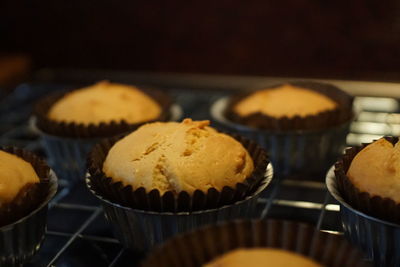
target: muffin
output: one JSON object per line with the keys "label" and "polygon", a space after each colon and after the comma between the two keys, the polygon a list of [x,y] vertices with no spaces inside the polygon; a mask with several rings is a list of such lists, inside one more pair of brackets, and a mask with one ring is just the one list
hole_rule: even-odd
{"label": "muffin", "polygon": [[57,179],[44,162],[33,154],[29,152],[15,148],[0,148],[0,257],[0,266],[18,266],[30,259],[39,248],[44,237],[46,225],[46,220],[47,204],[57,191]]}
{"label": "muffin", "polygon": [[[172,235],[198,226],[202,224],[215,223],[221,220],[253,215],[259,193],[266,187],[271,178],[271,168],[266,172],[268,162],[266,153],[254,143],[239,137],[234,138],[210,128],[208,121],[194,121],[187,119],[180,123],[173,122],[163,123],[159,122],[147,124],[121,139],[109,139],[95,146],[88,158],[89,175],[87,181],[89,189],[101,200],[108,218],[115,227],[120,240],[126,247],[138,250],[144,250]],[[138,234],[144,237],[137,238]]]}
{"label": "muffin", "polygon": [[211,111],[214,119],[221,128],[239,133],[255,140],[268,150],[276,173],[281,176],[302,176],[307,175],[316,176],[325,172],[330,165],[334,162],[344,147],[351,120],[353,116],[352,107],[353,98],[341,90],[332,85],[312,82],[294,82],[270,87],[248,93],[237,94],[227,99],[221,99],[214,104]]}
{"label": "muffin", "polygon": [[297,222],[267,219],[269,220],[238,220],[216,225],[212,225],[174,237],[152,251],[142,263],[142,267],[158,266],[169,267],[194,267],[203,266],[207,267],[222,266],[226,267],[241,266],[301,266],[352,267],[370,266],[362,260],[362,255],[354,248],[349,245],[343,237],[318,231],[313,226]]}
{"label": "muffin", "polygon": [[[254,169],[253,161],[249,154],[242,144],[228,135],[219,132],[208,126],[209,121],[194,121],[186,119],[181,123],[172,122],[147,124],[117,142],[110,150],[104,162],[103,172],[115,182],[120,182],[125,186],[132,186],[133,191],[143,186],[147,193],[153,190],[158,190],[162,196],[167,191],[177,194],[184,191],[192,195],[196,189],[206,193],[211,187],[221,192],[225,186],[234,188],[237,183],[243,183],[252,173]],[[211,175],[209,167],[212,171]]]}
{"label": "muffin", "polygon": [[40,132],[44,147],[56,170],[63,179],[76,180],[82,177],[85,169],[85,157],[92,147],[100,138],[109,137],[133,130],[145,123],[153,121],[165,121],[171,119],[171,100],[161,92],[147,89],[143,90],[133,86],[102,81],[90,86],[72,91],[52,94],[38,102],[35,109],[36,127]]}
{"label": "muffin", "polygon": [[265,267],[268,261],[268,265],[276,267],[322,267],[322,265],[316,262],[301,255],[292,252],[288,252],[284,250],[280,249],[262,248],[254,248],[252,249],[239,249],[232,251],[226,253],[214,260],[209,263],[205,264],[204,267],[240,267],[244,266],[261,267]]}
{"label": "muffin", "polygon": [[400,145],[397,138],[382,138],[361,148],[352,148],[347,151],[343,159],[338,162],[335,166],[335,171],[339,184],[339,188],[345,199],[354,207],[373,216],[399,224],[400,224],[400,198],[399,194],[400,190]]}
{"label": "muffin", "polygon": [[14,209],[23,209],[22,213],[26,214],[32,208],[24,204],[24,202],[31,192],[35,191],[41,181],[30,163],[17,156],[7,152],[0,150],[0,208],[1,214],[6,216],[0,216],[0,226],[2,226],[16,220],[15,216]]}
{"label": "muffin", "polygon": [[65,95],[51,106],[47,115],[49,119],[58,122],[74,123],[86,125],[93,124],[109,123],[112,121],[124,121],[129,124],[133,124],[156,120],[161,114],[161,106],[158,102],[135,87],[103,81],[96,84],[79,90],[73,91]]}
{"label": "muffin", "polygon": [[367,255],[372,260],[379,266],[400,266],[400,260],[398,253],[400,245],[396,238],[400,235],[400,207],[398,194],[399,184],[399,171],[398,167],[400,162],[398,137],[385,137],[368,144],[349,148],[328,174],[326,180],[329,191],[340,204],[341,208],[341,217],[345,234],[351,241],[362,249]]}
{"label": "muffin", "polygon": [[[308,124],[302,125],[299,123],[268,123],[268,120],[279,120],[284,118],[290,120],[304,120],[308,117],[317,115],[323,113],[328,114],[336,111],[339,104],[333,99],[322,93],[290,84],[284,84],[276,87],[260,90],[238,99],[236,103],[232,103],[231,110],[226,114],[234,120],[256,128],[272,130],[292,130],[297,129],[301,130],[310,129],[317,129],[324,126],[325,120],[322,120],[309,125]],[[335,117],[334,119],[340,119]]]}

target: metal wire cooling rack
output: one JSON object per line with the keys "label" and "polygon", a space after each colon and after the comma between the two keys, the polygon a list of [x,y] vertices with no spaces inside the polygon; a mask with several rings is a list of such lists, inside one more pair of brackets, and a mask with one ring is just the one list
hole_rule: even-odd
{"label": "metal wire cooling rack", "polygon": [[[34,267],[41,266],[110,266],[137,266],[143,256],[124,250],[114,237],[103,215],[102,210],[97,200],[89,194],[83,183],[70,187],[66,181],[60,181],[59,192],[51,203],[48,214],[48,228],[45,240],[41,249],[28,266]],[[319,181],[312,180],[308,181],[289,180],[277,181],[271,185],[260,201],[259,205],[262,210],[262,216],[297,220],[312,223],[321,230],[341,235],[341,226],[338,212],[339,207],[326,190],[322,176]],[[30,130],[27,123],[34,100],[54,89],[62,86],[38,84],[34,85],[22,84],[11,95],[0,101],[0,145],[14,145],[35,151],[39,155],[45,156],[34,132]],[[362,142],[368,142],[383,135],[400,135],[400,105],[398,99],[382,97],[356,97],[356,103],[361,111],[357,119],[351,126],[351,132],[347,139],[349,145],[358,144]],[[184,115],[196,119],[205,119],[210,117],[208,112],[210,103],[231,92],[224,90],[191,90],[183,89],[169,89],[169,93],[173,95],[176,101],[184,109]]]}

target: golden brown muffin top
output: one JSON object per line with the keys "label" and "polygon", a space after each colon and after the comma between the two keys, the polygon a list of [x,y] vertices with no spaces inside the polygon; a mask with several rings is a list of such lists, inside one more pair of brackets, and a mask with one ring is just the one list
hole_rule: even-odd
{"label": "golden brown muffin top", "polygon": [[184,190],[190,194],[197,189],[206,192],[210,187],[221,191],[224,186],[234,187],[238,182],[242,182],[251,175],[254,168],[252,159],[247,151],[240,142],[225,134],[220,133],[208,126],[210,121],[193,121],[189,118],[180,123],[174,122],[159,122],[146,124],[119,141],[110,149],[103,165],[103,171],[108,177],[112,177],[114,181],[120,181],[125,185],[132,185],[133,189],[144,187],[147,192],[157,188],[161,194],[167,191],[178,193]]}
{"label": "golden brown muffin top", "polygon": [[368,192],[373,196],[377,196],[390,198],[400,204],[400,145],[399,141],[395,145],[383,138],[382,138],[363,148],[354,158],[348,170],[347,175],[354,186],[362,192]]}
{"label": "golden brown muffin top", "polygon": [[35,171],[30,163],[12,154],[0,150],[0,205],[6,203],[12,202],[18,194],[25,186],[30,184],[39,183],[40,180]]}
{"label": "golden brown muffin top", "polygon": [[239,115],[244,117],[259,112],[265,115],[278,118],[285,117],[291,118],[297,116],[303,117],[311,115],[315,115],[321,112],[335,109],[337,107],[337,103],[328,97],[322,94],[312,90],[293,86],[289,84],[285,84],[276,88],[260,90],[253,93],[243,99],[234,106],[234,111]]}
{"label": "golden brown muffin top", "polygon": [[48,115],[49,119],[57,121],[61,121],[77,123],[90,124],[110,123],[112,121],[119,121],[123,120],[129,123],[138,123],[152,120],[157,118],[161,112],[161,107],[157,102],[135,87],[131,86],[103,81],[90,86],[68,93],[54,104],[50,109]]}
{"label": "golden brown muffin top", "polygon": [[255,248],[253,249],[238,249],[227,253],[207,264],[203,267],[241,267],[245,266],[258,267],[265,267],[269,266],[274,267],[323,267],[320,264],[302,255],[284,250],[279,249],[267,248]]}

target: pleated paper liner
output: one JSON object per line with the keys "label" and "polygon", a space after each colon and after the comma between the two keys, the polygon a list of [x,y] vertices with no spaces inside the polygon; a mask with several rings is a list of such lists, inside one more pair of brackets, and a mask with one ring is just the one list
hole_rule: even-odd
{"label": "pleated paper liner", "polygon": [[47,116],[50,109],[53,104],[71,91],[65,92],[57,92],[46,97],[38,101],[35,106],[34,111],[37,121],[37,127],[43,132],[51,135],[75,138],[101,138],[110,137],[136,129],[143,124],[158,121],[167,121],[171,118],[170,109],[173,101],[164,93],[158,90],[146,88],[137,88],[145,93],[157,102],[161,107],[161,113],[158,118],[150,121],[135,123],[128,123],[124,120],[118,121],[113,121],[109,123],[91,124],[87,125],[70,122],[70,123],[51,120]]}
{"label": "pleated paper liner", "polygon": [[[375,217],[395,223],[400,224],[400,204],[398,204],[393,200],[389,198],[385,198],[378,196],[373,196],[366,192],[362,192],[354,185],[352,183],[346,174],[354,157],[365,147],[369,145],[370,143],[359,146],[348,148],[343,156],[335,165],[335,173],[338,185],[339,192],[343,197],[346,202],[356,209]],[[388,141],[392,143],[393,145],[397,143],[399,137],[383,137]]]}
{"label": "pleated paper liner", "polygon": [[40,204],[45,201],[49,192],[50,188],[49,178],[50,170],[46,163],[31,152],[14,147],[7,147],[1,148],[0,146],[0,150],[13,154],[21,158],[30,163],[40,179],[40,182],[36,184],[30,184],[22,188],[15,199],[10,203],[0,204],[0,227],[7,225],[14,222],[27,215],[34,210],[39,207]]}
{"label": "pleated paper liner", "polygon": [[[296,116],[292,118],[285,117],[277,118],[263,114],[259,112],[244,117],[239,115],[234,110],[234,106],[253,92],[242,93],[231,97],[226,110],[225,111],[225,116],[231,121],[240,125],[243,125],[257,129],[276,131],[283,131],[304,130],[302,131],[323,129],[342,124],[352,119],[353,115],[352,107],[353,97],[333,85],[322,83],[304,81],[292,82],[286,84],[318,92],[326,96],[335,101],[339,105],[334,110],[321,112],[317,114],[304,117]],[[280,84],[272,86],[260,89],[273,89],[283,85],[284,84]]]}
{"label": "pleated paper liner", "polygon": [[370,266],[362,260],[362,256],[359,251],[349,245],[343,237],[318,231],[313,226],[297,222],[274,220],[270,219],[265,221],[253,220],[233,221],[222,224],[208,226],[173,238],[154,250],[141,264],[142,267],[158,266],[167,267],[196,267],[201,266],[230,251],[240,248],[258,248],[266,247],[280,249],[300,254],[328,267],[365,267]]}
{"label": "pleated paper liner", "polygon": [[191,195],[185,191],[181,192],[177,195],[170,191],[160,195],[159,191],[155,189],[147,193],[143,187],[133,190],[131,186],[123,186],[121,182],[113,182],[112,178],[106,176],[102,171],[103,163],[107,155],[109,150],[121,137],[117,138],[107,139],[96,145],[88,156],[88,166],[89,178],[92,188],[100,195],[114,203],[133,208],[143,210],[161,212],[174,212],[193,211],[211,209],[234,203],[243,199],[257,190],[264,177],[266,168],[269,163],[267,155],[263,149],[253,142],[242,137],[233,135],[248,151],[254,163],[255,168],[251,176],[246,179],[243,183],[237,183],[235,188],[225,186],[222,191],[212,188],[205,192],[197,190]]}

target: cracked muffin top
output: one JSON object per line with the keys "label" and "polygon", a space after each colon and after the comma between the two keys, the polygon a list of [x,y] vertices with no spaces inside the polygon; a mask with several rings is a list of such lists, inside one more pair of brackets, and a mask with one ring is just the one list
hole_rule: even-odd
{"label": "cracked muffin top", "polygon": [[225,134],[219,132],[208,126],[210,121],[193,121],[189,118],[180,123],[174,122],[158,122],[146,124],[117,142],[109,151],[103,165],[103,172],[114,180],[122,182],[125,186],[130,185],[135,189],[143,186],[148,192],[154,189],[159,190],[161,195],[169,190],[175,193],[185,191],[191,194],[197,189],[205,192],[210,188],[214,188],[220,191],[225,186],[234,187],[237,183],[242,182],[252,174],[254,167],[253,161],[246,149],[235,139]]}
{"label": "cracked muffin top", "polygon": [[34,169],[30,163],[15,155],[0,150],[0,207],[3,204],[12,202],[27,186],[40,182],[40,180]]}
{"label": "cracked muffin top", "polygon": [[383,137],[362,149],[353,159],[347,173],[348,177],[355,187],[359,189],[362,192],[367,192],[373,196],[379,196],[383,198],[389,198],[393,200],[397,203],[400,203],[400,143],[398,142],[394,145]]}
{"label": "cracked muffin top", "polygon": [[71,123],[81,123],[85,125],[91,124],[110,123],[112,120],[118,122],[122,120],[128,123],[137,123],[149,121],[157,118],[161,113],[161,108],[159,104],[149,96],[144,93],[140,90],[133,86],[126,85],[101,81],[91,86],[70,92],[54,103],[47,114],[48,118],[55,121]]}
{"label": "cracked muffin top", "polygon": [[234,111],[241,116],[247,116],[256,113],[261,113],[265,115],[277,118],[287,117],[290,118],[297,116],[303,117],[320,113],[320,112],[332,110],[337,107],[337,103],[328,97],[318,92],[308,89],[295,86],[288,84],[283,85],[272,89],[270,88],[257,91],[243,99],[234,106]]}

